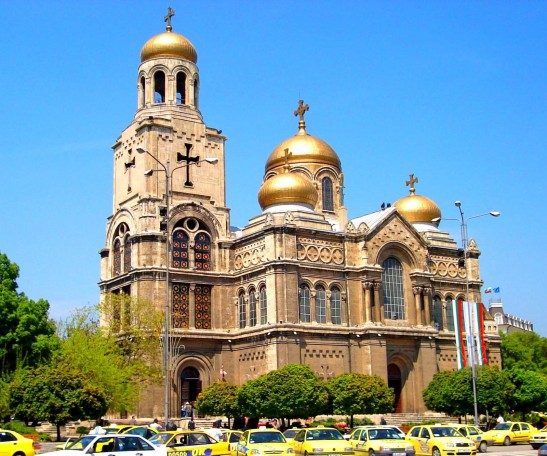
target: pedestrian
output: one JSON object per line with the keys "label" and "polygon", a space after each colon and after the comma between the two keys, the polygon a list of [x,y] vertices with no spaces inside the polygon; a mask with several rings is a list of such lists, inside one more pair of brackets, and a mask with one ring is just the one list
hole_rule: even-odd
{"label": "pedestrian", "polygon": [[166,431],[175,431],[177,430],[177,426],[174,421],[173,419],[169,419],[169,420],[166,426]]}
{"label": "pedestrian", "polygon": [[504,423],[504,419],[502,415],[500,414],[497,419],[497,421],[496,419],[497,424],[502,424]]}
{"label": "pedestrian", "polygon": [[154,418],[153,422],[148,426],[155,429],[158,431],[162,430],[162,427],[157,418]]}
{"label": "pedestrian", "polygon": [[382,416],[380,420],[380,425],[386,425],[387,423],[384,417]]}
{"label": "pedestrian", "polygon": [[192,404],[191,405],[188,401],[186,404],[186,416],[188,417],[192,417],[194,416]]}
{"label": "pedestrian", "polygon": [[131,417],[131,421],[130,419],[129,424],[133,425],[137,425],[137,422],[134,415]]}
{"label": "pedestrian", "polygon": [[218,441],[221,441],[222,437],[222,431],[221,433],[219,422],[221,420],[217,420],[213,422],[212,427],[212,428],[206,430],[207,433],[211,436]]}
{"label": "pedestrian", "polygon": [[190,419],[188,423],[188,430],[195,430],[196,426],[193,417],[190,417]]}
{"label": "pedestrian", "polygon": [[181,405],[181,417],[184,418],[186,417],[186,403],[183,401]]}

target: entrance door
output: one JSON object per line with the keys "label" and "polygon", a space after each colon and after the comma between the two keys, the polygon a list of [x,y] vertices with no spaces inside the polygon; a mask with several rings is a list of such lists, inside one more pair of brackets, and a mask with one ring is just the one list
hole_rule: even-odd
{"label": "entrance door", "polygon": [[181,402],[189,402],[191,403],[196,400],[198,395],[201,391],[201,381],[199,376],[199,372],[195,368],[191,367],[187,367],[182,371],[181,376]]}
{"label": "entrance door", "polygon": [[388,364],[388,386],[394,390],[395,396],[395,413],[402,413],[401,389],[402,391],[402,376],[400,368],[395,364]]}

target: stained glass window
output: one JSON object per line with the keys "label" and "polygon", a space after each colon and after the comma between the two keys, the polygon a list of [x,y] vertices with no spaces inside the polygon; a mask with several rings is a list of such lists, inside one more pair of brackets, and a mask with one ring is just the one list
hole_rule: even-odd
{"label": "stained glass window", "polygon": [[399,261],[394,258],[389,258],[382,263],[384,270],[382,274],[383,297],[384,305],[384,318],[404,320],[406,319],[403,285],[403,270]]}
{"label": "stained glass window", "polygon": [[246,326],[246,308],[245,297],[244,292],[240,293],[238,299],[239,321],[239,328],[245,328]]}
{"label": "stained glass window", "polygon": [[211,243],[209,235],[206,233],[201,232],[196,235],[195,242],[195,266],[197,270],[203,270],[208,271],[210,268],[210,257]]}
{"label": "stained glass window", "polygon": [[182,230],[178,229],[173,232],[172,251],[172,264],[174,268],[189,268],[188,251],[188,235]]}
{"label": "stained glass window", "polygon": [[268,320],[267,311],[267,300],[266,289],[267,288],[263,287],[260,290],[260,296],[259,294],[260,304],[260,324],[267,324]]}
{"label": "stained glass window", "polygon": [[334,324],[342,324],[341,313],[341,296],[340,292],[338,288],[333,288],[331,291],[330,303],[331,317],[331,322]]}
{"label": "stained glass window", "polygon": [[299,320],[302,322],[311,322],[311,317],[310,294],[310,290],[308,286],[304,284],[300,286],[299,307]]}
{"label": "stained glass window", "polygon": [[132,269],[131,268],[132,242],[130,241],[130,237],[128,233],[125,237],[124,242],[123,260],[124,262],[124,272],[128,272]]}
{"label": "stained glass window", "polygon": [[195,290],[195,325],[196,329],[211,329],[211,293],[212,287],[208,285],[196,285]]}
{"label": "stained glass window", "polygon": [[435,296],[433,302],[433,319],[434,325],[437,330],[443,330],[442,306],[442,304],[441,300],[439,296]]}
{"label": "stained glass window", "polygon": [[319,323],[326,323],[326,296],[324,287],[318,286],[316,289],[315,305],[316,311],[316,321]]}
{"label": "stained glass window", "polygon": [[116,239],[114,243],[113,252],[113,256],[114,264],[113,273],[114,275],[118,275],[121,273],[122,255],[121,247],[121,243],[120,239]]}
{"label": "stained glass window", "polygon": [[189,312],[189,286],[186,284],[174,284],[172,291],[173,296],[172,297],[173,302],[172,311],[172,323],[174,328],[180,328],[185,329],[189,328],[189,323],[190,319]]}
{"label": "stained glass window", "polygon": [[328,177],[324,177],[322,180],[322,203],[324,211],[334,211],[333,196],[333,187],[332,180]]}
{"label": "stained glass window", "polygon": [[257,320],[256,294],[254,290],[252,290],[249,295],[249,323],[251,327],[256,326]]}

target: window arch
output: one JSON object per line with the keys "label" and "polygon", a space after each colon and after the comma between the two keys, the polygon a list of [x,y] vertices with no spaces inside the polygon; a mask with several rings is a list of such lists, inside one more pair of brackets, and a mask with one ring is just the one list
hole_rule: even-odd
{"label": "window arch", "polygon": [[172,238],[172,263],[173,267],[178,268],[189,268],[188,252],[189,240],[187,233],[180,229],[176,229],[173,233]]}
{"label": "window arch", "polygon": [[256,326],[257,322],[257,317],[256,294],[254,289],[250,291],[249,296],[249,326],[254,327],[252,326]]}
{"label": "window arch", "polygon": [[446,308],[446,329],[449,331],[453,331],[455,330],[454,319],[454,313],[453,298],[451,297],[447,297],[445,302]]}
{"label": "window arch", "polygon": [[143,75],[140,79],[140,83],[141,99],[140,107],[144,107],[146,104],[146,85],[145,78]]}
{"label": "window arch", "polygon": [[309,287],[305,284],[300,286],[299,301],[299,320],[302,322],[307,322],[307,323],[311,322],[311,316],[310,295],[310,291]]}
{"label": "window arch", "polygon": [[316,287],[315,305],[316,321],[319,323],[326,323],[326,297],[325,288],[320,285]]}
{"label": "window arch", "polygon": [[442,330],[444,329],[443,322],[443,315],[441,298],[439,296],[435,296],[433,300],[433,319],[434,325],[437,330]]}
{"label": "window arch", "polygon": [[132,243],[130,237],[129,229],[126,223],[121,223],[116,229],[112,248],[113,254],[113,258],[112,269],[113,275],[118,275],[129,272],[131,268]]}
{"label": "window arch", "polygon": [[186,75],[183,71],[179,71],[181,72],[177,73],[176,80],[176,103],[179,104],[186,104]]}
{"label": "window arch", "polygon": [[331,321],[334,324],[342,324],[341,311],[341,294],[338,288],[335,287],[331,289],[330,303]]}
{"label": "window arch", "polygon": [[163,71],[156,71],[154,74],[154,103],[165,103],[165,75]]}
{"label": "window arch", "polygon": [[201,232],[196,235],[194,247],[195,253],[195,266],[197,270],[203,270],[208,271],[210,268],[210,261],[211,257],[210,253],[211,247],[211,240],[209,235],[205,232]]}
{"label": "window arch", "polygon": [[265,325],[263,324],[267,324],[268,320],[267,311],[267,303],[266,286],[265,288],[264,286],[260,288],[259,298],[260,306],[260,324]]}
{"label": "window arch", "polygon": [[387,258],[382,265],[384,269],[382,274],[384,313],[385,318],[404,320],[406,319],[403,283],[403,271],[401,263],[396,258]]}
{"label": "window arch", "polygon": [[246,327],[246,309],[245,296],[243,292],[242,291],[239,295],[238,300],[238,304],[239,324],[239,328],[243,329],[244,328]]}
{"label": "window arch", "polygon": [[322,209],[325,211],[334,211],[333,196],[333,185],[332,180],[328,177],[324,177],[322,180]]}

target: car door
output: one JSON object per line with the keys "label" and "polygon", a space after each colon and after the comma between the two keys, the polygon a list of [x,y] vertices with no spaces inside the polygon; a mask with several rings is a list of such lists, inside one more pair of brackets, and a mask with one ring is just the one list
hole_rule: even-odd
{"label": "car door", "polygon": [[526,423],[521,423],[521,429],[522,441],[524,441],[528,442],[531,434],[531,430],[530,426]]}
{"label": "car door", "polygon": [[293,440],[293,447],[295,455],[298,456],[303,455],[303,448],[306,430],[300,430],[295,436]]}
{"label": "car door", "polygon": [[407,440],[411,442],[415,449],[416,455],[420,455],[427,454],[427,444],[424,452],[423,445],[421,434],[422,428],[418,426],[411,429],[406,438]]}
{"label": "car door", "polygon": [[510,435],[511,439],[515,442],[523,441],[522,440],[522,436],[521,427],[519,423],[515,423],[511,426]]}
{"label": "car door", "polygon": [[366,429],[362,429],[360,435],[359,435],[357,444],[356,448],[356,452],[360,452],[362,454],[368,452],[368,444],[367,446],[368,440],[368,432]]}
{"label": "car door", "polygon": [[152,456],[158,453],[157,449],[140,436],[127,434],[116,438],[115,449],[114,456]]}
{"label": "car door", "polygon": [[0,456],[10,456],[16,452],[17,438],[11,432],[7,431],[0,431]]}
{"label": "car door", "polygon": [[352,448],[356,449],[359,443],[359,436],[361,435],[362,429],[355,429],[351,434],[348,440],[348,441]]}

